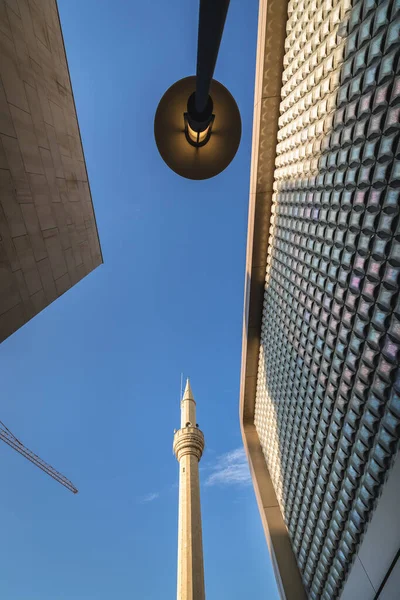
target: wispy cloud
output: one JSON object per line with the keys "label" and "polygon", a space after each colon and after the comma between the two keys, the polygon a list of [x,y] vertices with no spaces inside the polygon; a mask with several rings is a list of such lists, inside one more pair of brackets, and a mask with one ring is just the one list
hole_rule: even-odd
{"label": "wispy cloud", "polygon": [[153,501],[157,499],[160,495],[158,492],[151,492],[153,493],[149,493],[141,497],[139,500],[140,503],[148,503]]}
{"label": "wispy cloud", "polygon": [[216,462],[211,468],[211,472],[206,480],[206,486],[223,485],[246,485],[250,484],[251,480],[248,464],[244,448],[241,447],[226,453],[217,457]]}

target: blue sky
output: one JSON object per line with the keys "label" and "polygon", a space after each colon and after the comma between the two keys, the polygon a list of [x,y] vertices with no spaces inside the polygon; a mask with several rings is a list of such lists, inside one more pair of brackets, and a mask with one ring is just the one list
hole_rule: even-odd
{"label": "blue sky", "polygon": [[2,540],[0,547],[0,597],[9,600],[101,600],[109,598],[147,600],[175,598],[177,539],[177,463],[172,454],[173,429],[179,426],[180,371],[190,376],[198,411],[198,420],[207,441],[201,465],[203,527],[207,600],[278,598],[262,527],[241,446],[238,413],[242,315],[258,0],[232,0],[215,75],[234,94],[242,114],[243,138],[235,160],[221,176],[204,182],[186,181],[167,169],[158,154],[153,137],[153,118],[159,99],[172,82],[194,73],[196,59],[198,0],[153,0],[149,2],[118,0],[58,0],[104,259],[105,263],[1,345],[2,419],[18,438],[71,479],[81,492],[75,497],[4,445],[0,445]]}

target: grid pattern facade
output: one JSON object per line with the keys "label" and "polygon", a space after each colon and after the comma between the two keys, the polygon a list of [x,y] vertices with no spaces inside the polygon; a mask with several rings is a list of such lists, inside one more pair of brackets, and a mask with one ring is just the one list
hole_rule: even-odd
{"label": "grid pattern facade", "polygon": [[72,91],[57,8],[56,0],[0,0],[0,342],[103,262],[101,253]]}
{"label": "grid pattern facade", "polygon": [[400,229],[399,225],[400,183],[399,137],[400,133],[400,0],[291,0],[289,5],[272,213],[264,301],[255,413],[256,428],[309,598],[337,599],[398,448],[400,429]]}

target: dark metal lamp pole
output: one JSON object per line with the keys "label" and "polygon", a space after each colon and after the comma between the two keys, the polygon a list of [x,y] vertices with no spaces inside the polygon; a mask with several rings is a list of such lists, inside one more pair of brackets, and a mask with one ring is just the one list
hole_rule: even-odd
{"label": "dark metal lamp pole", "polygon": [[230,0],[200,0],[197,61],[196,84],[196,111],[201,114],[207,107],[209,96],[210,85],[214,72],[219,50]]}
{"label": "dark metal lamp pole", "polygon": [[[214,118],[213,113],[213,102],[209,92],[214,72],[225,23],[230,0],[200,0],[197,57],[196,90],[188,99],[187,113],[185,113],[185,120],[188,126],[185,130],[188,142],[196,146],[204,145],[209,139]],[[201,136],[204,131],[205,135]]]}

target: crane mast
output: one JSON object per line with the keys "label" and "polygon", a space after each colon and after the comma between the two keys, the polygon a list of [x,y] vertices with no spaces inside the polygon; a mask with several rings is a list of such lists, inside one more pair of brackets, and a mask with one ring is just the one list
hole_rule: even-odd
{"label": "crane mast", "polygon": [[23,445],[0,420],[0,439],[2,440],[12,448],[18,452],[27,459],[65,487],[75,494],[78,492],[77,488],[64,476]]}

